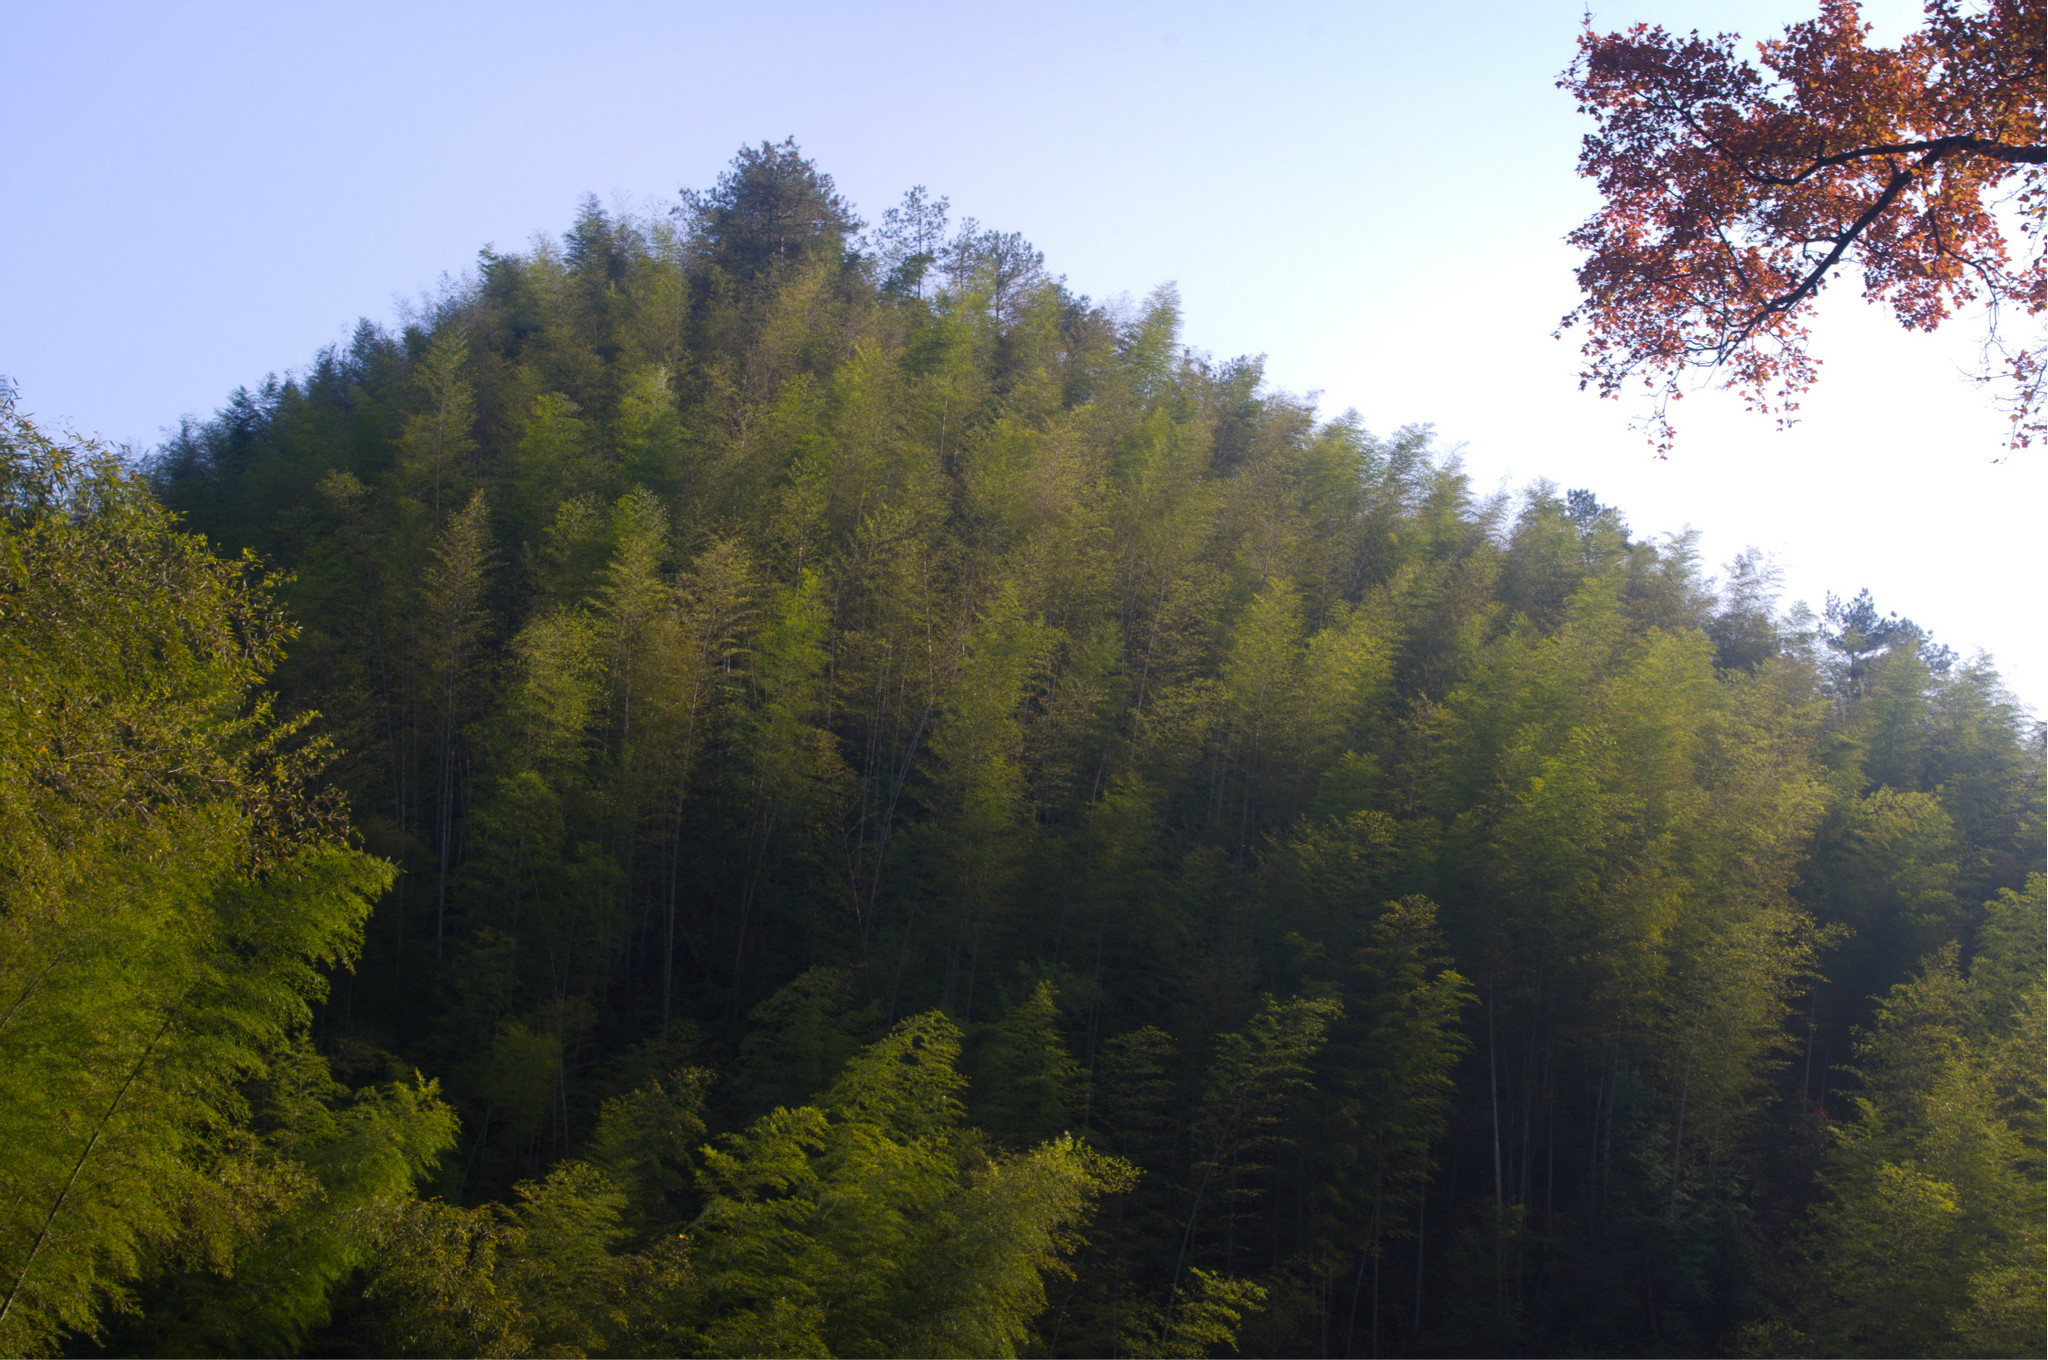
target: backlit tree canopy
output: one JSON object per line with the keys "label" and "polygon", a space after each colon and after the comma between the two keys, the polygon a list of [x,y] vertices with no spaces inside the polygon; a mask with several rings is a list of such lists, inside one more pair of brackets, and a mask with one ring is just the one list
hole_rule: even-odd
{"label": "backlit tree canopy", "polygon": [[[1670,446],[1668,407],[1688,369],[1712,369],[1754,409],[1790,412],[1817,375],[1807,327],[1816,298],[1839,268],[1861,266],[1865,298],[1888,305],[1904,327],[1931,332],[1962,308],[1988,302],[1993,316],[1984,379],[2000,383],[2010,404],[2016,446],[2040,433],[2041,349],[2031,328],[2043,310],[2043,7],[2039,0],[1928,0],[1925,25],[1892,48],[1872,47],[1854,0],[1824,0],[1819,16],[1757,45],[1762,70],[1737,56],[1734,35],[1676,37],[1647,24],[1603,35],[1586,26],[1577,60],[1559,82],[1598,123],[1581,149],[1580,172],[1598,183],[1604,205],[1567,239],[1588,254],[1577,274],[1584,298],[1563,323],[1585,328],[1583,384],[1613,396],[1638,377],[1658,396],[1651,428],[1662,452]],[[2020,240],[2007,237],[2015,214]]]}

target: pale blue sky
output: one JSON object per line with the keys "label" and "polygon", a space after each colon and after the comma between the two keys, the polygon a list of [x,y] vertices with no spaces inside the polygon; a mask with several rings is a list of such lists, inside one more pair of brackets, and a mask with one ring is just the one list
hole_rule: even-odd
{"label": "pale blue sky", "polygon": [[[1678,452],[1655,462],[1619,407],[1577,393],[1573,349],[1547,336],[1572,299],[1572,255],[1559,241],[1594,202],[1572,170],[1583,122],[1552,81],[1571,56],[1581,0],[1488,3],[952,5],[56,4],[1,0],[0,371],[17,379],[24,407],[51,423],[146,447],[183,413],[209,413],[234,386],[298,366],[364,315],[383,322],[488,242],[506,249],[565,226],[585,191],[634,206],[711,182],[739,143],[794,134],[870,219],[920,181],[987,225],[1025,232],[1076,289],[1102,298],[1178,281],[1191,343],[1223,355],[1264,352],[1273,382],[1359,411],[1374,430],[1430,420],[1464,455],[1481,489],[1547,476],[1621,506],[1640,534],[1697,526],[1714,561],[1752,543],[1778,554],[1794,596],[1871,589],[1963,652],[1986,647],[2030,702],[2048,695],[2038,530],[2048,451],[1997,463],[2003,421],[1963,379],[1972,336],[1906,337],[1843,289],[1819,327],[1826,378],[1789,436],[1712,395],[1687,400]],[[1800,1],[1603,2],[1596,23],[1651,22],[1764,36],[1811,11]],[[1883,38],[1917,23],[1917,4],[1870,5]]]}

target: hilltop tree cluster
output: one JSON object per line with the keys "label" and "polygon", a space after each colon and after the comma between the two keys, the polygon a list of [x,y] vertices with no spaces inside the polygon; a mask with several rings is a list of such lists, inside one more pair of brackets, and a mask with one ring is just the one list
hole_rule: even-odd
{"label": "hilltop tree cluster", "polygon": [[588,201],[563,239],[496,253],[394,333],[373,326],[171,438],[141,473],[6,414],[0,587],[0,1205],[0,1349],[9,1353],[1051,1355],[1656,1353],[2037,1354],[2043,1343],[2043,736],[1992,670],[1861,597],[1788,611],[1754,555],[1711,577],[1686,536],[1646,542],[1589,492],[1480,496],[1422,428],[1381,437],[1184,346],[1173,291],[1106,305],[1074,294],[1023,238],[965,223],[920,189],[868,227],[793,145],[762,145],[665,217],[616,216]]}

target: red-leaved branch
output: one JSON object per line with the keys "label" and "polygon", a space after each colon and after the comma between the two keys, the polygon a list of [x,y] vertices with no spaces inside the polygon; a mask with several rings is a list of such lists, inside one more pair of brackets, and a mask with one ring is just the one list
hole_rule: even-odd
{"label": "red-leaved branch", "polygon": [[1582,384],[1614,397],[1638,380],[1654,395],[1650,432],[1661,455],[1672,446],[1670,407],[1688,370],[1710,370],[1751,407],[1787,419],[1818,373],[1806,324],[1819,291],[1845,267],[1861,268],[1865,298],[1888,305],[1904,327],[1931,332],[1965,306],[1989,303],[1983,381],[1996,385],[2012,416],[2011,447],[2025,446],[2042,433],[2044,273],[2044,0],[1930,1],[1924,26],[1893,48],[1873,47],[1853,0],[1824,0],[1819,16],[1757,46],[1761,68],[1736,57],[1734,35],[1676,37],[1644,24],[1619,33],[1583,32],[1577,60],[1558,82],[1598,124],[1582,145],[1580,173],[1598,182],[1603,208],[1567,238],[1587,254],[1577,273],[1583,297],[1559,328],[1584,328]]}

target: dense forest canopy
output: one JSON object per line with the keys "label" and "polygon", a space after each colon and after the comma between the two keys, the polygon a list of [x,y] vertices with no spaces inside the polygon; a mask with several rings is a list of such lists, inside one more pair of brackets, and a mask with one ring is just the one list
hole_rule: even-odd
{"label": "dense forest canopy", "polygon": [[792,143],[745,149],[716,185],[645,221],[585,204],[563,239],[496,253],[395,333],[374,326],[184,429],[139,472],[5,413],[0,886],[0,1351],[313,1354],[2039,1354],[2043,1344],[2043,734],[1982,659],[1967,662],[1865,596],[1785,610],[1759,556],[1710,575],[1687,536],[1645,541],[1589,491],[1481,497],[1420,427],[1381,437],[1182,345],[1173,290],[1108,305],[1074,295],[1021,236],[963,224],[920,188],[869,227]]}

